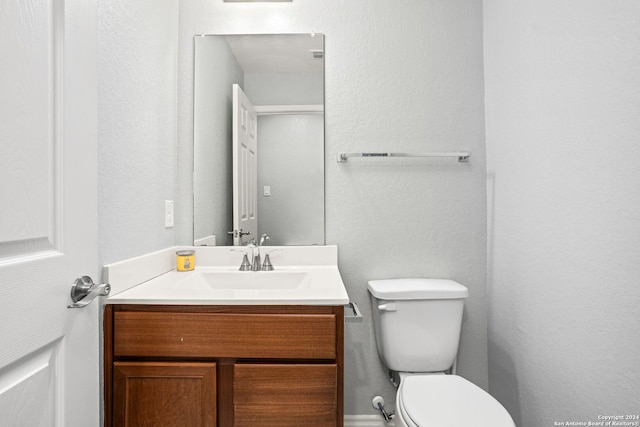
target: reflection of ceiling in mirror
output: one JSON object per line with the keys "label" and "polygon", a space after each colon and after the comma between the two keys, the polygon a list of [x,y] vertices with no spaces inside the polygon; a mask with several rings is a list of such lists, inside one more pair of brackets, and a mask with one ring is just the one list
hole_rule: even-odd
{"label": "reflection of ceiling in mirror", "polygon": [[314,59],[313,52],[323,51],[323,35],[297,34],[268,34],[266,35],[225,35],[231,49],[234,53],[244,72],[252,74],[273,73],[294,73],[299,74],[316,73],[323,74],[323,59]]}

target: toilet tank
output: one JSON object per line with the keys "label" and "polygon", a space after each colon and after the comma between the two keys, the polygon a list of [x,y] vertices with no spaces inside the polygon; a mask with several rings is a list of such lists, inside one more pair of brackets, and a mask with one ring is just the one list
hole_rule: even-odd
{"label": "toilet tank", "polygon": [[461,329],[464,301],[468,294],[467,288],[453,280],[443,279],[398,279],[374,280],[367,282],[371,299],[375,333],[378,352],[383,362],[389,369],[400,372],[443,372],[451,367],[457,354]]}

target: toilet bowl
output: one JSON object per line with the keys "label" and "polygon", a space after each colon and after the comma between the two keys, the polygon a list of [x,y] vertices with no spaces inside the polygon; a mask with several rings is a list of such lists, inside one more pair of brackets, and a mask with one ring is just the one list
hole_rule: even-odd
{"label": "toilet bowl", "polygon": [[430,375],[410,375],[401,380],[396,397],[396,427],[432,427],[455,426],[494,427],[515,427],[513,420],[501,404],[485,391],[469,381],[457,375]]}
{"label": "toilet bowl", "polygon": [[504,407],[488,393],[469,381],[457,375],[444,373],[451,370],[457,355],[462,321],[464,300],[468,295],[467,288],[453,280],[441,279],[389,279],[369,281],[367,287],[370,292],[377,349],[382,362],[391,370],[399,373],[400,381],[396,397],[396,426],[401,427],[515,427],[515,423]]}

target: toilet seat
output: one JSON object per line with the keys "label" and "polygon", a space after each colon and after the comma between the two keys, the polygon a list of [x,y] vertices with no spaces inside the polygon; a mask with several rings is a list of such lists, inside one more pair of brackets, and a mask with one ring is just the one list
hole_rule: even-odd
{"label": "toilet seat", "polygon": [[399,415],[408,426],[427,427],[452,427],[472,425],[476,427],[515,427],[515,424],[505,408],[489,394],[472,383],[456,375],[424,375],[409,375],[401,381],[397,396],[397,407]]}

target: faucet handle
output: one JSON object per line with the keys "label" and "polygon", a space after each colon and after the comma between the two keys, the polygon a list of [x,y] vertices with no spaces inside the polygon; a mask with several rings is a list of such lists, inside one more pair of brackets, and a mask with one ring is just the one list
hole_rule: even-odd
{"label": "faucet handle", "polygon": [[274,268],[270,261],[270,259],[269,254],[266,254],[265,257],[264,261],[262,265],[262,270],[265,271],[270,271],[274,270]]}
{"label": "faucet handle", "polygon": [[230,249],[230,251],[236,252],[240,252],[244,254],[243,258],[239,271],[250,271],[251,269],[251,264],[249,261],[248,256],[248,252],[244,250],[240,249]]}
{"label": "faucet handle", "polygon": [[239,269],[239,271],[250,271],[252,267],[250,262],[249,261],[247,254],[245,253],[243,257],[242,263]]}
{"label": "faucet handle", "polygon": [[265,271],[271,271],[275,269],[271,263],[269,255],[273,252],[282,251],[282,249],[275,249],[267,251],[266,252],[264,261],[262,265],[262,270]]}

